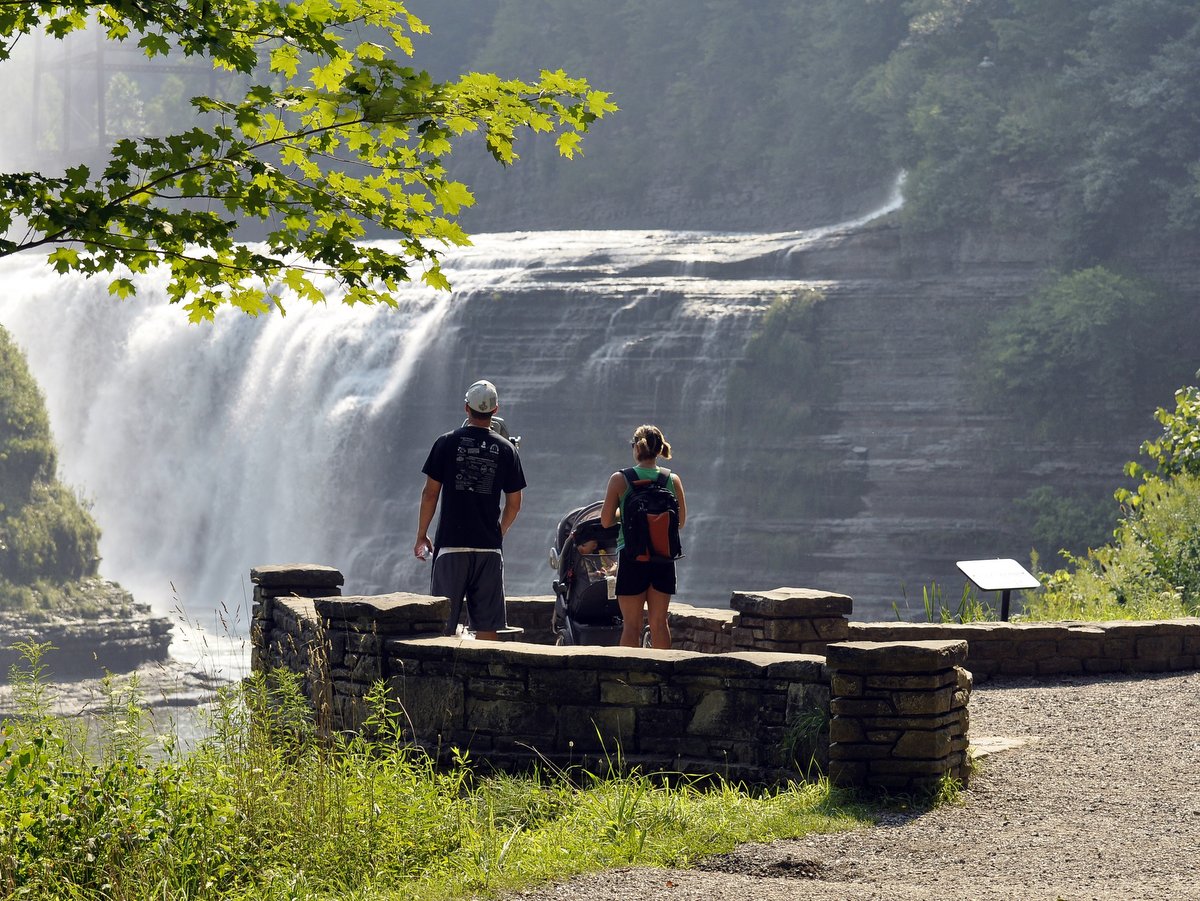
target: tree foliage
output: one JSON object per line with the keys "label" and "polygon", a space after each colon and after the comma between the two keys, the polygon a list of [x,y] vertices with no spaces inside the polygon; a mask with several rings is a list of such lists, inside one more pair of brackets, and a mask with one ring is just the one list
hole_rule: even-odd
{"label": "tree foliage", "polygon": [[1160,289],[1143,279],[1122,275],[1101,267],[1093,267],[1057,277],[1023,302],[992,321],[980,348],[978,376],[984,402],[1011,410],[1029,426],[1047,435],[1103,434],[1124,411],[1143,410],[1168,393],[1184,374],[1178,370],[1195,365],[1188,354],[1200,334],[1183,297]]}
{"label": "tree foliage", "polygon": [[1126,464],[1126,474],[1141,481],[1136,493],[1125,489],[1117,491],[1117,499],[1135,509],[1139,507],[1147,494],[1157,491],[1159,483],[1185,476],[1200,476],[1200,387],[1185,386],[1175,391],[1175,410],[1168,410],[1161,407],[1156,410],[1155,418],[1164,428],[1157,438],[1145,441],[1139,450],[1152,461],[1153,469],[1135,461]]}
{"label": "tree foliage", "polygon": [[[827,195],[859,199],[891,182],[898,168],[907,170],[905,218],[915,230],[1038,228],[1056,242],[1064,267],[1085,268],[1128,246],[1131,232],[1144,236],[1148,246],[1162,236],[1195,235],[1200,208],[1197,192],[1200,94],[1192,88],[1200,61],[1199,7],[1191,0],[760,0],[751,7],[732,0],[705,0],[703,14],[689,15],[680,0],[441,0],[428,15],[456,28],[452,62],[504,68],[533,57],[599,78],[621,96],[622,117],[595,135],[588,167],[548,167],[538,158],[515,178],[488,186],[506,200],[487,221],[504,227],[576,226],[570,215],[602,198],[606,223],[711,228],[776,228],[813,223],[831,210]],[[540,184],[552,187],[541,204],[521,204],[521,191]]]}
{"label": "tree foliage", "polygon": [[470,69],[524,73],[532,60],[590,78],[619,96],[622,114],[589,137],[586,166],[558,166],[548,145],[533,145],[516,173],[502,172],[473,147],[454,157],[454,172],[489,197],[464,215],[466,224],[492,229],[575,228],[601,222],[604,227],[787,228],[824,223],[883,200],[897,173],[882,149],[872,117],[849,100],[855,84],[866,70],[880,63],[904,35],[905,18],[900,3],[869,0],[758,0],[750,6],[737,0],[707,0],[701,5],[673,0],[435,0],[419,10],[433,32],[421,45],[422,58],[435,74]]}
{"label": "tree foliage", "polygon": [[51,437],[48,417],[42,395],[29,372],[24,356],[10,338],[6,330],[0,327],[0,517],[29,502],[34,482],[47,480],[53,475],[57,464],[57,456]]}
{"label": "tree foliage", "polygon": [[1158,438],[1144,442],[1140,450],[1153,462],[1153,468],[1132,461],[1125,468],[1126,474],[1141,480],[1134,491],[1123,487],[1115,493],[1124,511],[1109,543],[1087,551],[1085,556],[1066,554],[1069,567],[1042,576],[1045,590],[1029,601],[1029,614],[1035,619],[1151,619],[1200,614],[1200,388],[1186,385],[1175,393],[1175,410],[1157,409],[1155,416],[1164,429]]}
{"label": "tree foliage", "polygon": [[1013,518],[1019,533],[1028,537],[1034,553],[1041,559],[1053,559],[1062,553],[1078,556],[1109,541],[1119,516],[1119,511],[1111,496],[1092,497],[1082,492],[1061,492],[1048,485],[1043,485],[1031,490],[1013,503]]}
{"label": "tree foliage", "polygon": [[[1135,234],[1151,246],[1163,237],[1194,237],[1200,226],[1200,93],[1192,88],[1200,60],[1200,7],[1190,0],[763,0],[750,7],[732,0],[705,0],[703,14],[689,15],[680,0],[436,0],[419,10],[434,32],[419,39],[420,59],[438,81],[464,70],[514,72],[539,82],[528,60],[592,78],[618,94],[624,113],[588,138],[588,166],[559,166],[552,142],[529,142],[517,172],[504,172],[474,140],[456,144],[451,172],[494,200],[446,217],[453,221],[502,228],[575,227],[597,221],[617,227],[793,228],[878,201],[900,168],[908,171],[905,216],[910,227],[927,230],[1040,228],[1058,246],[1064,267],[1086,268],[1124,249]],[[145,89],[146,125],[164,121],[163,102]],[[316,50],[300,49],[302,79]],[[361,28],[358,35],[390,47],[391,41]],[[187,94],[208,90],[194,79]],[[187,46],[207,53],[199,37]]]}
{"label": "tree foliage", "polygon": [[1109,544],[1088,551],[1085,557],[1068,556],[1069,567],[1043,576],[1045,590],[1029,601],[1029,612],[1034,619],[1157,619],[1200,614],[1200,477],[1186,473],[1166,481],[1155,479],[1142,485],[1137,509],[1128,509]]}
{"label": "tree foliage", "polygon": [[1200,6],[1189,0],[916,0],[904,6],[909,11],[908,36],[862,83],[862,101],[883,125],[895,163],[909,170],[909,222],[924,228],[1026,224],[1040,215],[1063,237],[1061,249],[1079,263],[1091,263],[1118,251],[1133,232],[1156,236],[1195,235],[1200,222],[1200,98],[1193,85],[1200,63]]}
{"label": "tree foliage", "polygon": [[41,582],[63,583],[96,573],[99,530],[85,504],[57,479],[57,456],[42,395],[28,370],[23,356],[6,331],[0,326],[0,605],[13,594],[13,588]]}
{"label": "tree foliage", "polygon": [[[25,172],[0,174],[0,256],[49,247],[49,261],[58,271],[110,275],[109,292],[123,298],[137,291],[133,275],[165,262],[171,273],[169,300],[184,305],[192,320],[210,319],[224,303],[256,315],[293,298],[320,301],[323,277],[341,283],[347,304],[393,302],[389,292],[419,269],[426,285],[447,288],[438,260],[443,247],[469,241],[456,218],[475,201],[468,187],[448,176],[444,160],[461,138],[476,134],[493,158],[506,166],[518,158],[515,145],[520,130],[553,134],[559,155],[573,157],[591,124],[616,109],[606,94],[558,69],[524,82],[473,72],[442,83],[404,63],[426,27],[400,0],[212,0],[198,5],[161,0],[114,3],[75,1],[0,3],[0,60],[7,59],[18,37],[40,31],[59,38],[93,23],[113,41],[133,41],[150,59],[171,54],[209,59],[216,69],[254,80],[237,100],[197,95],[191,101],[199,124],[166,136],[119,140],[102,168],[80,163],[57,175]],[[244,221],[261,221],[269,231],[260,246],[237,240]],[[361,243],[371,227],[397,237],[400,250]]]}

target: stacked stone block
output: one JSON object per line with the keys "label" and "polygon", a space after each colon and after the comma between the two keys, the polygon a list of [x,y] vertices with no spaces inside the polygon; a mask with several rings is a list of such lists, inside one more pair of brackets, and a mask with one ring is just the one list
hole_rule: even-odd
{"label": "stacked stone block", "polygon": [[685,604],[674,602],[670,605],[668,620],[672,635],[673,648],[711,654],[727,653],[732,650],[732,626],[737,614],[732,610],[721,610],[710,608],[699,608]]}
{"label": "stacked stone block", "polygon": [[[251,625],[251,664],[253,670],[260,671],[284,666],[297,672],[308,672],[310,668],[310,652],[320,640],[311,601],[314,597],[339,596],[344,580],[342,573],[333,567],[314,564],[282,564],[251,568],[251,581],[254,586]],[[278,604],[301,599],[300,608],[277,610]]]}
{"label": "stacked stone block", "polygon": [[848,635],[847,617],[852,610],[852,599],[845,595],[799,588],[780,588],[765,592],[733,591],[729,605],[736,613],[731,629],[731,645],[733,649],[806,654],[824,654],[829,642],[844,641]]}
{"label": "stacked stone block", "polygon": [[916,641],[912,642],[846,642],[829,645],[827,659],[831,677],[829,775],[834,784],[906,792],[928,791],[947,775],[966,785],[969,778],[968,737],[968,705],[972,684],[972,675],[962,667],[968,651],[965,641]]}
{"label": "stacked stone block", "polygon": [[341,587],[344,583],[344,575],[338,570],[329,566],[314,564],[281,564],[260,566],[251,569],[251,581],[255,586],[255,599],[287,596],[308,597],[340,596]]}

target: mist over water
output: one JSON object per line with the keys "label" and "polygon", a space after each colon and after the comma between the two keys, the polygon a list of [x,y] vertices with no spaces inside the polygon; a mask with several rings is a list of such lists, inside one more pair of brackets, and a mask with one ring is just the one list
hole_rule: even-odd
{"label": "mist over water", "polygon": [[336,477],[336,463],[348,423],[404,389],[413,358],[448,307],[430,292],[409,291],[396,311],[355,311],[338,304],[255,320],[223,313],[212,326],[189,326],[181,310],[166,305],[161,284],[142,279],[137,302],[114,303],[101,282],[56,277],[34,256],[5,266],[1,320],[27,352],[36,378],[45,390],[65,480],[92,500],[102,529],[103,571],[163,612],[178,604],[190,613],[242,608],[248,592],[246,562],[319,558],[323,549],[321,503]]}

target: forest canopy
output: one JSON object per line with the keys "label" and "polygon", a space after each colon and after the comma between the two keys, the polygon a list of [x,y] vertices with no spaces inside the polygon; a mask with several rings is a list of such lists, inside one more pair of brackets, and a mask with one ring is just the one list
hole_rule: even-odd
{"label": "forest canopy", "polygon": [[[203,58],[217,73],[229,73],[238,89],[229,96],[200,93],[190,99],[185,122],[171,134],[123,137],[93,160],[66,160],[60,172],[0,172],[0,257],[45,247],[50,264],[60,271],[109,275],[109,292],[122,298],[137,292],[133,275],[163,263],[170,269],[169,301],[183,304],[192,320],[208,319],[225,303],[254,315],[283,306],[285,299],[321,300],[320,278],[340,283],[346,304],[393,302],[389,292],[419,269],[421,280],[436,288],[449,287],[438,261],[443,247],[468,242],[456,216],[475,201],[467,185],[448,177],[443,161],[463,135],[477,134],[493,159],[507,165],[518,159],[514,145],[521,130],[551,134],[559,155],[573,157],[590,125],[616,109],[606,94],[563,72],[544,70],[525,81],[472,72],[442,83],[407,65],[414,41],[428,29],[400,0],[215,0],[197,5],[151,0],[138,4],[71,1],[0,4],[0,63],[7,59],[22,36],[42,33],[61,39],[92,24],[112,42],[135,44],[146,57]],[[238,240],[244,221],[262,222],[267,233],[255,247]],[[398,245],[364,247],[359,243],[372,227],[398,239]]]}
{"label": "forest canopy", "polygon": [[552,227],[664,227],[773,230],[824,224],[864,212],[883,201],[899,170],[906,170],[905,225],[925,233],[963,230],[1037,231],[1053,242],[1063,268],[1093,266],[1136,241],[1147,246],[1196,235],[1200,222],[1200,8],[1193,0],[904,0],[707,0],[702,16],[682,0],[441,0],[428,4],[431,67],[518,70],[530,59],[592,78],[619,97],[623,113],[590,137],[586,165],[554,166],[535,152],[513,173],[491,173],[477,154],[456,161],[456,173],[489,199],[469,212],[465,221],[502,229]]}
{"label": "forest canopy", "polygon": [[[312,270],[290,263],[289,251],[339,273],[351,302],[386,301],[387,285],[411,275],[442,286],[435,246],[465,239],[464,229],[647,227],[773,230],[828,223],[878,206],[905,170],[905,227],[921,232],[1038,231],[1063,269],[1093,267],[1131,249],[1196,238],[1200,218],[1200,6],[1188,0],[833,0],[709,0],[700,16],[683,0],[461,0],[276,4],[220,0],[201,29],[194,16],[170,14],[170,3],[143,4],[109,22],[109,31],[145,52],[214,60],[231,74],[213,95],[209,73],[113,77],[106,99],[110,117],[128,130],[177,135],[160,143],[120,143],[111,166],[64,167],[65,176],[4,175],[8,192],[30,195],[10,216],[34,215],[47,241],[109,216],[134,185],[201,163],[171,190],[206,203],[178,222],[166,216],[174,201],[164,180],[153,203],[133,209],[91,247],[65,244],[53,264],[85,271],[144,267],[150,237],[174,255],[198,239],[213,245],[209,258],[172,262],[196,318],[229,301],[259,311],[290,294],[316,297]],[[0,35],[71,32],[98,3],[2,6]],[[556,163],[613,104],[588,81],[606,86],[623,111],[588,137],[588,158],[581,166]],[[405,244],[404,261],[350,252],[357,238],[398,235]],[[219,279],[255,266],[268,272],[268,290],[221,289]],[[549,126],[556,140],[523,142],[521,166],[507,167],[519,131]],[[256,222],[274,251],[252,256],[234,240]],[[47,115],[30,143],[55,158],[57,119]],[[295,133],[304,116],[333,117],[335,132]],[[215,127],[197,133],[195,95],[212,95],[199,109]],[[401,174],[383,182],[355,168],[361,163]],[[322,179],[332,164],[344,170],[332,187]],[[124,295],[133,282],[118,275],[112,291]],[[513,82],[469,72],[513,72]],[[50,203],[64,191],[76,204]]]}

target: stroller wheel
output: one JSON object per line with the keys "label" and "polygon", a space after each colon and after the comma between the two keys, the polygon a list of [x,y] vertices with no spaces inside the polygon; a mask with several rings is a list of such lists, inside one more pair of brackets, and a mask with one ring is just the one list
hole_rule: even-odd
{"label": "stroller wheel", "polygon": [[556,635],[555,646],[565,646],[566,642],[564,634],[560,632]]}
{"label": "stroller wheel", "polygon": [[646,648],[652,648],[652,645],[650,629],[648,625],[644,626],[641,638],[641,647]]}

